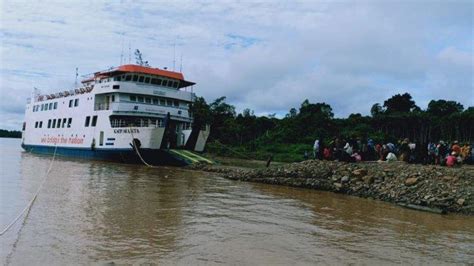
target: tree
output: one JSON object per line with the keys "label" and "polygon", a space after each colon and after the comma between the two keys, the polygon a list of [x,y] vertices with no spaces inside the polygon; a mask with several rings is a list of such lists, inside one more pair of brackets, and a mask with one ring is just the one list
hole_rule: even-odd
{"label": "tree", "polygon": [[217,99],[209,105],[212,117],[212,121],[210,137],[212,140],[217,139],[224,143],[232,143],[236,140],[238,131],[237,126],[235,119],[236,114],[234,106],[230,105],[225,102],[226,97],[224,96]]}
{"label": "tree", "polygon": [[370,111],[372,116],[373,117],[377,116],[383,113],[384,111],[382,107],[379,103],[377,103],[372,106]]}
{"label": "tree", "polygon": [[255,111],[248,109],[250,108],[247,108],[243,110],[242,115],[245,117],[255,117],[254,112]]}
{"label": "tree", "polygon": [[450,115],[454,113],[461,113],[464,109],[463,105],[459,103],[454,101],[438,100],[431,100],[428,105],[428,107],[427,112],[433,116],[442,117]]}
{"label": "tree", "polygon": [[192,115],[193,118],[194,116],[194,124],[202,127],[203,126],[207,124],[211,124],[212,122],[212,116],[210,108],[203,97],[197,97],[190,107],[190,111]]}
{"label": "tree", "polygon": [[300,115],[309,114],[309,113],[318,114],[322,114],[322,115],[327,117],[328,118],[332,118],[334,115],[331,106],[325,103],[321,103],[311,104],[307,99],[301,104],[300,111]]}
{"label": "tree", "polygon": [[404,95],[397,94],[385,101],[383,106],[386,108],[386,113],[394,113],[398,112],[403,113],[407,113],[411,111],[417,107],[410,94],[406,93],[402,94]]}
{"label": "tree", "polygon": [[289,111],[288,115],[287,113],[285,117],[290,118],[292,118],[296,117],[298,113],[296,109],[295,108],[291,108]]}

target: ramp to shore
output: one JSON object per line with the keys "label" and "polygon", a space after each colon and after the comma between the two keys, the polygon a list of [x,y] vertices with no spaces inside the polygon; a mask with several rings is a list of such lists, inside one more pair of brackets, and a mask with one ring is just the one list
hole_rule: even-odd
{"label": "ramp to shore", "polygon": [[189,163],[190,164],[204,163],[209,164],[215,164],[213,161],[193,152],[189,151],[190,150],[174,149],[170,149],[169,151],[171,155],[175,156]]}

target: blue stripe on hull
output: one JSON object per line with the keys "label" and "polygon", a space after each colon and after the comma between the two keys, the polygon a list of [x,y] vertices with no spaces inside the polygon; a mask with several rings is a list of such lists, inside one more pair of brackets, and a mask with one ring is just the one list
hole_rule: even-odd
{"label": "blue stripe on hull", "polygon": [[[83,148],[61,147],[58,146],[56,152],[57,156],[73,157],[85,159],[102,160],[129,163],[134,163],[143,164],[133,149],[97,149],[93,150],[89,148]],[[140,153],[146,162],[153,165],[168,165],[183,166],[189,163],[173,156],[164,150],[140,149]],[[22,144],[22,148],[26,151],[33,153],[53,155],[55,150],[55,146],[33,145],[26,145]]]}

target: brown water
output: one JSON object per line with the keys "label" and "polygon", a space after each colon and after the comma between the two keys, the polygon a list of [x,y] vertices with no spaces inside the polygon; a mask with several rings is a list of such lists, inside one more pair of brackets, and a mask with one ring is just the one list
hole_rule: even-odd
{"label": "brown water", "polygon": [[[58,158],[49,177],[24,223],[20,222],[0,238],[0,260],[15,265],[52,265],[124,263],[152,263],[168,265],[224,264],[237,265],[295,265],[332,264],[421,264],[472,263],[474,259],[474,217],[450,215],[444,216],[405,209],[381,202],[323,192],[226,180],[216,175],[173,168],[148,169],[142,166]],[[1,139],[0,231],[4,228],[29,201],[41,182],[52,157],[21,153],[19,140]]]}

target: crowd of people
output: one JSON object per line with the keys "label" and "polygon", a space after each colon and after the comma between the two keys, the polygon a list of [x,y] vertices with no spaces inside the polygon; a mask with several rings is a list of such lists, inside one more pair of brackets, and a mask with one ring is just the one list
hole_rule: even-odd
{"label": "crowd of people", "polygon": [[[460,144],[457,140],[450,143],[445,142],[441,140],[437,143],[431,141],[426,144],[419,144],[411,142],[407,139],[400,140],[396,143],[377,143],[371,139],[364,141],[360,139],[351,139],[347,140],[336,138],[325,144],[318,139],[314,141],[312,158],[323,160],[335,160],[348,162],[371,161],[403,161],[409,163],[436,164],[451,167],[462,164],[474,164],[474,146],[468,143]],[[305,159],[309,159],[309,154],[305,151]]]}

